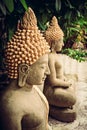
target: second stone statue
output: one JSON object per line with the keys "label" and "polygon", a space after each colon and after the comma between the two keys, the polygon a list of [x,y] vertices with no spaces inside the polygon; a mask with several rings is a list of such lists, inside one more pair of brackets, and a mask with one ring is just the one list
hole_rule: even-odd
{"label": "second stone statue", "polygon": [[45,37],[50,46],[51,53],[50,51],[49,56],[49,60],[48,62],[50,70],[50,75],[48,75],[45,81],[44,88],[44,93],[47,98],[48,101],[50,105],[50,115],[56,119],[60,121],[67,122],[71,122],[75,120],[76,118],[76,111],[75,107],[76,99],[76,90],[74,82],[72,82],[66,78],[63,71],[62,56],[61,52],[63,45],[64,47],[63,37],[64,39],[64,34],[58,23],[58,21],[56,17],[54,16],[51,21],[49,26],[45,33]]}

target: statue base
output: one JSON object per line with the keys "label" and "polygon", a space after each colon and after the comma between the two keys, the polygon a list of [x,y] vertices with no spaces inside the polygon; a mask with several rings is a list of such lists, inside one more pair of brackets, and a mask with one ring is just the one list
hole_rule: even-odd
{"label": "statue base", "polygon": [[75,106],[72,107],[74,108],[61,108],[53,106],[50,106],[50,108],[49,115],[55,119],[59,121],[65,122],[70,123],[68,122],[73,122],[76,118],[77,115],[76,112]]}

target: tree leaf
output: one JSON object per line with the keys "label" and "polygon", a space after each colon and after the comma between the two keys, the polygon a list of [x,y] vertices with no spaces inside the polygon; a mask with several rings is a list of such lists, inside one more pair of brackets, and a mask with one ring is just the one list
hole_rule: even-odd
{"label": "tree leaf", "polygon": [[79,29],[72,27],[70,27],[71,32],[72,31],[79,32]]}
{"label": "tree leaf", "polygon": [[0,8],[3,14],[6,15],[6,10],[5,6],[2,2],[1,0],[0,4]]}
{"label": "tree leaf", "polygon": [[74,5],[73,7],[72,4],[71,5],[70,0],[66,0],[67,2],[67,4],[66,4],[70,9],[74,9]]}
{"label": "tree leaf", "polygon": [[55,5],[56,11],[60,11],[61,9],[61,0],[56,0]]}
{"label": "tree leaf", "polygon": [[12,37],[14,33],[14,28],[8,28],[8,39],[9,41]]}
{"label": "tree leaf", "polygon": [[44,26],[39,20],[38,24],[41,30],[45,30],[46,28],[45,24]]}
{"label": "tree leaf", "polygon": [[25,9],[26,11],[28,7],[25,0],[20,0],[21,3]]}
{"label": "tree leaf", "polygon": [[3,0],[3,1],[10,13],[12,13],[14,9],[14,4],[13,0]]}
{"label": "tree leaf", "polygon": [[69,23],[70,20],[72,15],[72,11],[68,10],[70,11],[67,11],[64,18],[68,20]]}

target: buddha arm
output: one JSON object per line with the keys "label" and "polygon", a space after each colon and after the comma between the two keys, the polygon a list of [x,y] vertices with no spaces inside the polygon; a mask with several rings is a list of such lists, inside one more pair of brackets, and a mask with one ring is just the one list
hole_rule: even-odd
{"label": "buddha arm", "polygon": [[70,86],[71,85],[68,81],[64,81],[61,79],[55,78],[51,78],[49,75],[50,78],[49,79],[52,86],[53,87],[61,87],[66,88]]}
{"label": "buddha arm", "polygon": [[68,81],[64,81],[63,79],[57,78],[56,70],[55,65],[55,61],[52,59],[50,60],[49,61],[50,75],[48,77],[49,81],[51,84],[51,85],[55,87],[55,86],[58,87],[64,87],[65,88],[70,86],[72,84]]}

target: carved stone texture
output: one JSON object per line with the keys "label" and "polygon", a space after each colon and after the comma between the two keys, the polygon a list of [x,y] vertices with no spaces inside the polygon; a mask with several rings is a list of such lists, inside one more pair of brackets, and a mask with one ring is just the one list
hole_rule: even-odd
{"label": "carved stone texture", "polygon": [[52,41],[57,40],[64,36],[64,34],[58,23],[57,19],[54,15],[53,17],[48,28],[45,32],[45,35],[46,39],[50,45],[51,40]]}
{"label": "carved stone texture", "polygon": [[32,65],[38,58],[48,52],[49,52],[49,48],[48,44],[45,39],[40,32],[40,31],[37,26],[37,22],[36,17],[32,9],[30,7],[25,13],[25,15],[24,15],[22,23],[13,36],[9,42],[8,41],[7,47],[5,53],[6,60],[8,73],[8,77],[15,79],[18,77],[18,69],[17,69],[19,64],[22,63],[27,63],[28,65]]}
{"label": "carved stone texture", "polygon": [[10,79],[8,86],[0,91],[0,130],[51,130],[51,129],[48,124],[48,120],[49,106],[47,100],[43,94],[36,85],[43,84],[47,74],[48,74],[48,60],[49,46],[48,44],[38,29],[35,15],[32,9],[28,8],[23,18],[23,21],[21,25],[16,32],[10,41],[8,42],[7,47],[5,52],[7,67],[8,75]]}
{"label": "carved stone texture", "polygon": [[50,115],[55,118],[61,121],[68,122],[70,122],[76,119],[76,112],[74,108],[72,107],[75,105],[76,101],[76,93],[75,84],[71,81],[65,77],[63,70],[63,64],[64,66],[62,59],[62,54],[60,53],[64,45],[63,41],[63,37],[64,35],[62,30],[58,24],[57,20],[58,19],[54,16],[48,28],[45,33],[45,37],[46,39],[49,43],[51,51],[49,55],[49,63],[48,61],[50,71],[50,75],[48,75],[45,81],[44,86],[44,93],[47,98],[48,101],[50,105]]}

